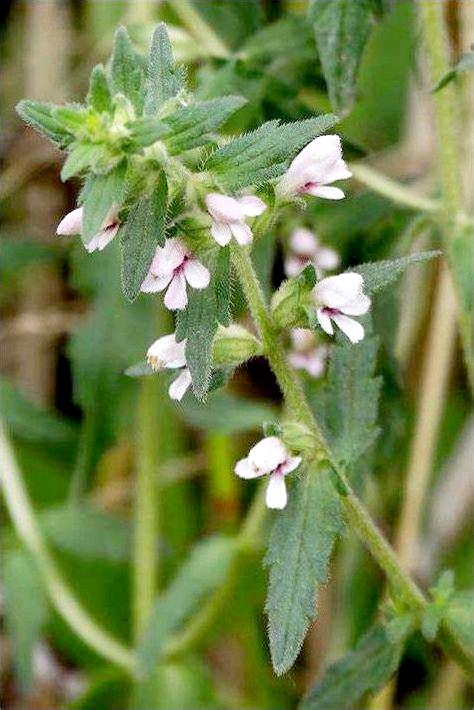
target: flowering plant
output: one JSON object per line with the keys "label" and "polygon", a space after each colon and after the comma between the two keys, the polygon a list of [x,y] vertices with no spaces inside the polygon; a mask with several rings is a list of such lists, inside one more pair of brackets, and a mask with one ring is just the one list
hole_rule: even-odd
{"label": "flowering plant", "polygon": [[[266,610],[272,667],[278,676],[293,667],[317,610],[316,599],[327,580],[331,556],[337,541],[350,532],[356,532],[387,576],[389,588],[378,620],[348,658],[332,668],[301,704],[305,710],[337,706],[327,704],[335,687],[346,682],[351,704],[382,687],[398,666],[406,638],[417,629],[437,640],[465,664],[468,653],[449,621],[448,600],[440,612],[404,570],[359,498],[356,470],[378,436],[377,411],[381,382],[374,374],[379,343],[372,316],[380,292],[392,285],[409,266],[439,257],[439,251],[425,251],[388,260],[344,266],[341,255],[305,224],[313,202],[334,201],[334,211],[345,201],[344,182],[352,177],[341,138],[337,133],[338,116],[329,113],[284,123],[274,118],[239,136],[229,132],[233,117],[245,108],[246,99],[234,94],[202,99],[185,81],[185,72],[176,64],[165,24],[155,28],[147,59],[137,53],[124,27],[117,31],[110,63],[94,67],[85,102],[58,106],[26,99],[17,106],[22,118],[68,154],[61,172],[62,180],[77,179],[82,183],[75,208],[60,219],[56,233],[63,239],[78,236],[87,252],[120,250],[121,287],[131,315],[146,302],[173,319],[151,333],[140,362],[128,362],[123,375],[140,380],[143,392],[166,376],[165,370],[176,370],[177,375],[161,394],[162,407],[167,396],[203,416],[216,391],[229,385],[237,369],[257,357],[266,359],[282,392],[283,408],[268,421],[261,417],[263,436],[255,437],[246,456],[234,461],[235,481],[263,478],[239,533],[200,541],[173,582],[145,609],[133,651],[98,634],[99,651],[127,670],[139,687],[151,683],[157,668],[191,649],[201,630],[222,612],[247,557],[266,545],[266,521],[272,522],[264,564],[268,571]],[[257,251],[267,238],[286,232],[284,277],[273,294],[258,267]],[[348,96],[328,77],[333,104],[343,110]],[[347,663],[367,670],[359,684],[345,676]],[[195,625],[182,631],[183,623],[196,614]],[[221,418],[232,417],[231,407]]]}

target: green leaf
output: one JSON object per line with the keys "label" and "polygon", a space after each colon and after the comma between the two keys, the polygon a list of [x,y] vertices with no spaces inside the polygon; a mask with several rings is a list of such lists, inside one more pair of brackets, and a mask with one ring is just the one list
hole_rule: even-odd
{"label": "green leaf", "polygon": [[68,704],[67,710],[91,710],[91,708],[99,708],[102,710],[112,710],[115,708],[123,706],[125,697],[127,698],[131,689],[131,679],[123,671],[110,666],[107,666],[98,670],[88,674],[88,685],[85,691],[82,692]]}
{"label": "green leaf", "polygon": [[470,590],[466,590],[457,593],[451,598],[447,607],[444,618],[455,634],[468,649],[474,648],[474,593]]}
{"label": "green leaf", "polygon": [[289,56],[294,55],[299,58],[304,54],[305,57],[314,57],[315,51],[314,39],[311,27],[305,16],[289,15],[281,18],[277,21],[265,26],[259,31],[250,37],[239,50],[239,55],[246,60],[259,61],[268,61],[277,57],[281,61],[283,54],[282,50],[284,47],[284,56],[286,60]]}
{"label": "green leaf", "polygon": [[214,691],[213,679],[207,664],[201,658],[185,656],[171,662],[160,664],[151,675],[136,684],[129,710],[183,710],[187,709],[200,710],[222,707]]}
{"label": "green leaf", "polygon": [[47,620],[48,606],[41,580],[32,559],[26,553],[14,551],[5,555],[2,570],[2,577],[5,601],[5,620],[9,638],[11,642],[15,671],[19,682],[25,692],[32,691],[32,656],[35,647],[40,638],[42,629]]}
{"label": "green leaf", "polygon": [[426,251],[393,260],[386,260],[375,262],[370,262],[353,267],[350,271],[356,272],[362,275],[364,279],[363,291],[367,294],[373,294],[383,289],[392,283],[402,274],[405,269],[414,264],[421,263],[437,258],[441,255],[441,251]]}
{"label": "green leaf", "polygon": [[102,64],[98,64],[93,69],[90,76],[89,84],[89,88],[87,96],[87,103],[94,109],[100,113],[104,112],[111,113],[113,109],[112,98],[105,69]]}
{"label": "green leaf", "polygon": [[143,107],[144,95],[144,73],[140,59],[133,47],[127,31],[124,27],[119,27],[115,33],[114,46],[110,70],[111,85],[114,93],[122,93],[130,100],[136,111],[140,114]]}
{"label": "green leaf", "polygon": [[212,172],[225,189],[234,190],[261,183],[280,176],[286,169],[291,159],[308,143],[315,137],[332,127],[337,122],[338,118],[330,113],[315,118],[281,125],[275,120],[265,123],[254,131],[236,138],[214,152],[205,163],[204,169]]}
{"label": "green leaf", "polygon": [[246,99],[239,96],[227,96],[196,103],[189,106],[179,108],[170,115],[162,119],[170,127],[170,133],[164,136],[163,140],[170,154],[177,154],[209,142],[215,138],[210,133],[216,130],[234,113],[246,103]]}
{"label": "green leaf", "polygon": [[115,168],[105,175],[95,175],[91,174],[86,181],[83,195],[84,203],[83,224],[81,236],[83,241],[86,245],[100,230],[108,214],[113,207],[120,208],[123,197],[126,166],[123,161]]}
{"label": "green leaf", "polygon": [[310,469],[298,477],[289,492],[289,500],[285,509],[277,514],[271,536],[265,563],[270,569],[268,594],[265,609],[268,616],[268,628],[271,657],[274,670],[279,675],[289,670],[297,658],[310,623],[317,613],[316,605],[319,586],[327,581],[329,560],[337,534],[343,533],[343,524],[338,496],[332,485],[327,470]]}
{"label": "green leaf", "polygon": [[51,104],[39,101],[23,100],[17,104],[16,109],[23,121],[48,138],[61,148],[66,147],[74,138],[70,131],[66,130],[52,114],[55,107]]}
{"label": "green leaf", "polygon": [[257,402],[233,395],[220,392],[210,395],[205,405],[190,397],[179,404],[180,413],[189,425],[198,429],[229,434],[247,431],[260,428],[262,421],[276,417],[276,410],[268,404]]}
{"label": "green leaf", "polygon": [[318,52],[326,81],[331,102],[335,110],[346,112],[350,109],[355,99],[357,74],[363,51],[370,34],[374,22],[372,0],[312,0],[308,11],[309,20],[313,24]]}
{"label": "green leaf", "polygon": [[140,198],[130,211],[125,224],[121,229],[120,236],[122,251],[122,287],[125,297],[130,301],[135,300],[155,254],[157,246],[163,246],[165,242],[165,227],[168,192],[165,172],[160,171],[154,184],[151,194]]}
{"label": "green leaf", "polygon": [[176,96],[182,87],[182,76],[175,68],[172,49],[165,23],[160,23],[154,31],[149,54],[146,76],[146,92],[144,110],[144,114],[151,115],[156,114],[159,108],[168,100]]}
{"label": "green leaf", "polygon": [[170,635],[178,630],[207,596],[224,582],[235,556],[236,548],[234,541],[229,538],[216,536],[198,543],[180,569],[176,577],[165,591],[157,598],[148,623],[147,629],[137,651],[139,663],[146,674],[152,672],[160,656],[164,643]]}
{"label": "green leaf", "polygon": [[154,143],[164,135],[168,134],[170,130],[168,125],[162,121],[155,118],[144,117],[138,119],[131,124],[130,129],[130,136],[140,147],[145,147]]}
{"label": "green leaf", "polygon": [[91,560],[108,560],[112,562],[126,562],[129,558],[131,541],[130,528],[126,521],[116,518],[94,509],[86,504],[79,506],[62,506],[44,511],[40,517],[40,525],[49,540],[57,550],[70,553],[75,556]]}
{"label": "green leaf", "polygon": [[309,692],[299,706],[299,710],[351,710],[357,707],[361,707],[361,702],[367,693],[374,693],[384,686],[398,667],[404,642],[394,643],[383,624],[375,624],[359,641],[353,651],[339,661],[330,666],[323,677]]}
{"label": "green leaf", "polygon": [[474,52],[468,52],[463,54],[459,60],[438,82],[433,89],[432,93],[438,92],[448,84],[456,77],[468,70],[474,68]]}
{"label": "green leaf", "polygon": [[211,273],[210,285],[204,290],[188,289],[188,305],[186,310],[178,313],[176,331],[178,340],[186,339],[186,361],[191,373],[194,393],[198,399],[204,400],[209,389],[212,363],[212,348],[214,336],[218,326],[219,318],[223,324],[227,321],[229,290],[225,285],[229,278],[229,260],[227,251],[222,249],[214,249],[206,255],[205,262]]}
{"label": "green leaf", "polygon": [[83,105],[74,103],[52,108],[52,116],[62,125],[64,129],[74,134],[80,132],[84,127],[87,116],[86,108]]}
{"label": "green leaf", "polygon": [[100,159],[104,151],[103,147],[97,144],[83,143],[74,143],[71,150],[62,168],[60,176],[63,182],[68,181],[71,177],[80,175],[83,172],[94,167]]}
{"label": "green leaf", "polygon": [[373,443],[379,432],[377,425],[378,411],[378,403],[382,379],[374,376],[379,343],[377,338],[367,335],[360,343],[354,345],[341,336],[332,348],[325,393],[326,405],[324,419],[326,428],[329,432],[334,453],[340,462],[346,465],[354,465],[362,455]]}
{"label": "green leaf", "polygon": [[146,360],[144,360],[128,367],[124,372],[125,375],[129,377],[135,378],[144,376],[148,376],[156,374],[152,367],[148,363]]}

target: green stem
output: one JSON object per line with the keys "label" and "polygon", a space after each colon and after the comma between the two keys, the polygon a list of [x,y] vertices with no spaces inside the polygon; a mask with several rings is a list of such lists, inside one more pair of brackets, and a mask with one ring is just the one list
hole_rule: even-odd
{"label": "green stem", "polygon": [[[352,489],[344,472],[335,460],[312,414],[297,376],[288,363],[270,315],[266,306],[262,291],[254,270],[248,250],[232,245],[232,258],[253,317],[257,326],[266,356],[278,380],[287,405],[293,416],[308,427],[314,434],[316,447],[328,460],[336,473],[339,481],[338,485],[348,521],[385,573],[390,583],[410,607],[416,611],[424,610],[427,603],[423,593],[401,567],[393,550],[373,522],[365,508]],[[469,656],[463,647],[450,635],[449,644],[445,644],[450,654],[454,644],[460,663],[470,672]]]}
{"label": "green stem", "polygon": [[135,484],[133,577],[134,599],[133,611],[134,637],[138,640],[147,621],[155,599],[158,562],[157,551],[158,529],[158,508],[156,478],[158,463],[158,441],[154,424],[156,417],[156,382],[154,378],[144,378],[140,385],[136,433],[137,467]]}
{"label": "green stem", "polygon": [[0,422],[0,469],[3,482],[2,488],[6,505],[18,536],[25,546],[30,551],[36,562],[52,605],[60,615],[79,637],[98,654],[114,664],[133,674],[135,670],[135,658],[133,652],[110,635],[92,619],[74,596],[64,580],[47,546],[37,522],[19,469],[16,462],[9,440]]}

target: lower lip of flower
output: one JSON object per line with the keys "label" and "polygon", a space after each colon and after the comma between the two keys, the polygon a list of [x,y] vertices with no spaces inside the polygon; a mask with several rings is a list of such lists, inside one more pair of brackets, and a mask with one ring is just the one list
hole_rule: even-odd
{"label": "lower lip of flower", "polygon": [[277,467],[273,472],[273,474],[275,474],[283,476],[285,475],[282,469],[287,462],[285,461],[278,465]]}
{"label": "lower lip of flower", "polygon": [[307,192],[317,187],[317,183],[313,182],[307,182],[299,188],[298,192],[303,193]]}
{"label": "lower lip of flower", "polygon": [[326,306],[321,309],[322,310],[324,314],[328,315],[329,317],[333,316],[340,315],[343,313],[340,310]]}

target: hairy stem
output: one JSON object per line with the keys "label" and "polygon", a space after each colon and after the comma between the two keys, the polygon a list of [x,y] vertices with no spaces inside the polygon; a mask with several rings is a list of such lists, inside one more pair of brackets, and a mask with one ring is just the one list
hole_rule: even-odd
{"label": "hairy stem", "polygon": [[0,423],[0,436],[1,476],[3,480],[3,493],[6,505],[18,536],[34,558],[44,582],[45,587],[53,607],[80,638],[99,655],[130,673],[135,671],[135,658],[133,652],[110,635],[91,617],[74,596],[64,580],[48,548],[38,525],[8,438]]}
{"label": "hairy stem", "polygon": [[149,616],[155,598],[158,563],[157,551],[158,525],[158,507],[156,477],[158,465],[158,441],[154,425],[156,414],[154,405],[156,401],[156,381],[152,378],[144,378],[140,385],[136,433],[136,461],[137,467],[135,484],[133,578],[134,600],[133,610],[134,638],[139,638]]}
{"label": "hairy stem", "polygon": [[[314,433],[316,447],[328,459],[337,475],[339,482],[338,488],[341,495],[348,521],[384,571],[390,584],[411,608],[416,611],[423,610],[427,603],[423,593],[401,567],[393,550],[372,520],[365,508],[352,489],[344,472],[335,460],[314,418],[297,377],[287,360],[266,305],[249,253],[246,249],[232,245],[232,258],[253,317],[258,328],[266,356],[278,380],[287,405],[293,416],[307,426]],[[470,658],[468,652],[449,634],[449,640],[443,639],[445,647],[450,655],[456,655],[458,661],[465,669],[470,671]]]}

